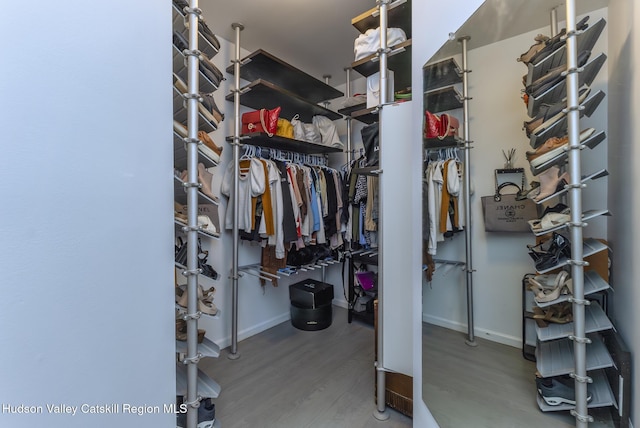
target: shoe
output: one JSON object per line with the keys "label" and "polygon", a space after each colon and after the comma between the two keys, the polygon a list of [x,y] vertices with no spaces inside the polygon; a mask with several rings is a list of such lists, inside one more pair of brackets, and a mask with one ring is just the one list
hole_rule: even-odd
{"label": "shoe", "polygon": [[204,215],[198,215],[197,217],[198,227],[203,231],[209,234],[216,235],[218,234],[217,229],[215,225],[212,220],[208,216]]}
{"label": "shoe", "polygon": [[221,46],[219,41],[215,35],[203,20],[199,20],[198,23],[199,30],[202,35],[214,48],[216,55],[219,51]]}
{"label": "shoe", "polygon": [[[176,340],[181,341],[187,341],[187,325],[186,321],[182,318],[178,317],[176,320]],[[198,329],[198,335],[197,342],[202,343],[204,339],[206,332],[204,329]]]}
{"label": "shoe", "polygon": [[182,137],[185,138],[188,136],[188,131],[186,126],[179,122],[175,120],[173,120],[173,124],[174,132],[175,132]]}
{"label": "shoe", "polygon": [[[537,167],[549,161],[558,156],[567,150],[569,143],[567,134],[561,138],[556,137],[552,137],[534,152],[527,152],[526,155],[532,167]],[[588,128],[580,133],[579,141],[581,143],[593,135],[596,130],[593,128]]]}
{"label": "shoe", "polygon": [[[213,295],[215,291],[214,286],[207,290],[203,290],[202,285],[198,284],[198,311],[208,315],[214,316],[217,315],[218,311],[217,307],[213,303]],[[188,294],[186,285],[176,287],[176,304],[185,311],[187,309],[188,301]]]}
{"label": "shoe", "polygon": [[[225,80],[224,76],[220,70],[212,63],[207,55],[201,52],[201,57],[199,61],[199,70],[217,89],[221,81]],[[177,49],[183,52],[188,49],[189,44],[186,38],[180,33],[174,30],[173,35],[173,43]]]}
{"label": "shoe", "polygon": [[[202,101],[198,103],[198,107],[199,111],[208,121],[213,123],[217,126],[224,118],[224,114],[221,113],[215,102],[212,94],[200,94]],[[174,87],[183,94],[187,94],[189,92],[187,84],[177,75],[173,72]]]}
{"label": "shoe", "polygon": [[[530,60],[530,63],[536,65],[549,55],[565,44],[566,28],[563,28],[559,33],[551,38],[545,42],[545,47],[534,55]],[[587,22],[590,16],[586,16],[580,21],[576,25],[576,30],[580,31],[586,29],[588,26]]]}
{"label": "shoe", "polygon": [[565,147],[568,143],[568,135],[561,137],[551,137],[545,141],[545,143],[537,148],[535,151],[526,151],[526,159],[531,163],[535,160],[542,156],[559,148]]}
{"label": "shoe", "polygon": [[[543,199],[552,194],[555,190],[558,184],[560,168],[554,165],[542,173],[538,177],[539,183],[538,187],[532,190],[527,196],[536,201]],[[535,195],[531,193],[535,191]]]}
{"label": "shoe", "polygon": [[220,158],[223,148],[216,145],[212,139],[209,134],[204,131],[198,131],[198,138],[203,144],[199,148],[202,152],[206,154],[210,159],[217,163],[220,163]]}
{"label": "shoe", "polygon": [[565,224],[570,221],[570,210],[568,207],[566,210],[560,213],[549,213],[545,215],[539,219],[529,220],[528,223],[531,229],[534,234],[539,235],[549,231]]}
{"label": "shoe", "polygon": [[205,398],[200,402],[200,406],[198,408],[198,421],[197,428],[213,428],[215,420],[215,403],[211,402],[210,398]]}
{"label": "shoe", "polygon": [[174,215],[175,219],[182,223],[186,224],[188,223],[188,219],[186,214],[185,213],[186,211],[186,207],[181,204],[174,202]]}
{"label": "shoe", "polygon": [[[552,69],[525,88],[525,92],[536,98],[557,84],[565,78],[563,75],[567,68],[566,63]],[[586,63],[591,55],[591,51],[585,50],[579,53],[577,60],[579,67],[583,67]]]}
{"label": "shoe", "polygon": [[[570,179],[567,171],[557,178],[557,183],[555,188],[550,194],[544,193],[540,193],[532,199],[536,202],[540,202],[550,196],[555,194],[563,190],[567,186]],[[549,190],[549,187],[546,188]]]}
{"label": "shoe", "polygon": [[569,258],[571,253],[569,240],[564,236],[554,232],[551,240],[551,244],[548,250],[544,253],[536,253],[537,259],[535,262],[536,271],[543,271],[552,268],[558,264],[561,257],[565,256],[565,257]]}
{"label": "shoe", "polygon": [[540,327],[545,328],[547,327],[549,323],[566,324],[573,321],[572,312],[572,303],[568,302],[560,302],[544,308],[536,307],[533,308],[533,314],[532,318],[537,322]]}
{"label": "shoe", "polygon": [[[542,104],[536,117],[530,121],[524,122],[523,127],[528,138],[530,138],[532,134],[537,135],[554,124],[567,115],[563,111],[566,107],[567,101],[566,98],[559,102],[554,104]],[[578,103],[581,104],[591,92],[591,88],[587,86],[583,86],[579,92],[579,96]]]}
{"label": "shoe", "polygon": [[549,275],[553,280],[546,279],[542,281],[542,276],[529,277],[529,288],[534,294],[534,300],[539,303],[547,303],[556,300],[562,295],[572,294],[573,290],[572,281],[566,271],[562,271],[555,275]]}
{"label": "shoe", "polygon": [[[575,405],[575,390],[573,386],[573,380],[563,381],[559,378],[536,378],[537,391],[546,403],[551,406],[557,406],[563,404]],[[587,385],[587,402],[591,401],[592,397],[592,394]]]}
{"label": "shoe", "polygon": [[541,34],[539,34],[533,39],[537,42],[531,46],[528,51],[520,55],[520,56],[517,60],[518,62],[522,62],[527,65],[533,57],[541,50],[546,46],[546,42],[549,42],[549,37]]}
{"label": "shoe", "polygon": [[[212,184],[213,175],[205,168],[204,164],[198,162],[198,181],[201,185],[200,191],[218,203],[218,198],[213,193],[211,188]],[[215,231],[212,233],[216,233]]]}
{"label": "shoe", "polygon": [[224,115],[219,109],[215,102],[214,98],[212,94],[201,94],[202,102],[199,106],[201,113],[211,122],[215,123],[216,127],[222,121],[224,120]]}

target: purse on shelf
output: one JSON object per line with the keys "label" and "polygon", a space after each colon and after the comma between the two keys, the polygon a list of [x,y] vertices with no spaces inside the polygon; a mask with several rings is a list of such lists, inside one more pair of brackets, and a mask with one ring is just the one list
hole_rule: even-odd
{"label": "purse on shelf", "polygon": [[275,133],[276,135],[279,116],[282,107],[277,107],[271,110],[262,109],[245,113],[243,114],[241,119],[242,123],[242,134],[257,133],[266,133],[271,138]]}
{"label": "purse on shelf", "polygon": [[425,110],[424,138],[428,139],[433,138],[443,139],[446,137],[458,137],[459,123],[458,119],[448,114],[437,115]]}
{"label": "purse on shelf", "polygon": [[277,128],[276,135],[287,138],[294,139],[294,129],[292,123],[288,120],[283,118],[279,118],[277,122]]}

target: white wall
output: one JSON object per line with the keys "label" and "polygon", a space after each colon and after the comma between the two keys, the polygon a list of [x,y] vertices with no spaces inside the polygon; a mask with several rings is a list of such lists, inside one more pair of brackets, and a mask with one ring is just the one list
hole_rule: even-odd
{"label": "white wall", "polygon": [[[0,213],[0,267],[4,303],[0,316],[0,347],[4,350],[0,375],[0,404],[42,406],[42,414],[12,414],[0,411],[0,427],[175,427],[175,415],[167,413],[140,416],[123,412],[123,404],[161,406],[175,401],[175,347],[173,313],[173,260],[171,96],[171,2],[146,0],[131,2],[121,0],[91,3],[35,1],[17,10],[15,2],[0,2],[8,17],[0,28],[1,38],[6,41],[3,57],[4,78],[0,82],[0,123],[3,130],[3,152],[0,158],[0,193],[4,201]],[[46,404],[104,405],[120,403],[119,414],[54,415],[47,412]]]}
{"label": "white wall", "polygon": [[[481,197],[494,194],[494,169],[505,167],[502,150],[516,149],[515,167],[523,167],[527,175],[527,183],[537,178],[531,176],[525,152],[532,149],[522,127],[523,121],[529,120],[524,103],[520,97],[523,88],[521,80],[527,69],[515,59],[532,44],[534,36],[539,33],[549,34],[547,27],[469,51],[468,62],[472,71],[469,75],[470,109],[470,136],[475,145],[471,155],[471,176],[475,189],[471,207],[474,277],[474,310],[475,332],[477,336],[521,348],[522,326],[521,286],[523,274],[535,271],[532,261],[527,253],[526,245],[536,243],[531,233],[516,234],[488,233],[484,231]],[[424,321],[467,332],[465,273],[458,270],[435,275],[433,282],[424,288]],[[584,193],[584,209],[606,208],[606,200],[602,198],[606,193],[607,178],[590,182]],[[582,173],[586,174],[607,167],[606,141],[594,149],[583,151]],[[438,247],[438,258],[464,260],[464,236],[457,236]],[[581,120],[581,128],[593,127],[599,130],[607,130],[606,102],[591,117]],[[607,238],[606,219],[602,217],[591,220],[584,232],[585,237]],[[604,67],[592,85],[592,94],[601,89],[607,94],[607,71]],[[598,52],[607,52],[607,32],[606,27],[593,50],[592,59]],[[591,24],[601,17],[606,18],[606,8],[589,13]],[[552,200],[550,206],[559,202]]]}
{"label": "white wall", "polygon": [[633,360],[632,367],[633,382],[632,387],[632,419],[637,427],[640,408],[640,399],[638,395],[640,378],[637,361],[640,353],[640,340],[637,330],[639,320],[637,308],[640,304],[640,292],[637,281],[640,270],[638,262],[640,230],[637,226],[637,213],[640,208],[640,194],[636,185],[640,177],[638,167],[640,163],[640,152],[637,143],[640,138],[640,130],[637,125],[637,119],[640,115],[637,96],[640,92],[640,84],[637,71],[640,64],[640,34],[637,29],[640,24],[640,9],[635,2],[611,2],[609,7],[610,27],[608,72],[610,80],[609,85],[608,103],[610,124],[608,132],[610,168],[611,174],[608,191],[609,198],[608,203],[613,215],[609,222],[609,240],[613,253],[612,274],[611,283],[615,291],[613,299],[614,324],[631,351]]}

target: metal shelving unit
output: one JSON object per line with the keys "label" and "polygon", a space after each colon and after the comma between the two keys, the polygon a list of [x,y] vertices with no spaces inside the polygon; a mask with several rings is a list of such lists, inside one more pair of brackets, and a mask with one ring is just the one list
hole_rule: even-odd
{"label": "metal shelving unit", "polygon": [[[187,239],[187,266],[175,264],[187,279],[186,289],[188,300],[186,309],[176,304],[176,314],[187,322],[187,342],[176,341],[176,396],[185,396],[184,401],[187,406],[187,428],[196,428],[198,424],[198,409],[201,398],[217,398],[221,390],[220,386],[202,371],[198,370],[198,361],[203,357],[219,357],[220,349],[216,344],[205,338],[202,344],[198,344],[198,320],[202,314],[198,309],[198,278],[201,272],[198,265],[198,236],[219,239],[220,226],[217,211],[218,201],[199,191],[198,162],[203,163],[207,168],[217,166],[217,162],[205,155],[199,148],[202,143],[198,138],[198,131],[212,132],[217,129],[217,125],[205,117],[199,110],[203,108],[199,100],[201,93],[210,93],[216,90],[218,86],[211,82],[201,70],[201,61],[205,61],[219,51],[198,29],[205,24],[200,21],[202,12],[198,7],[198,0],[190,0],[189,5],[182,10],[173,3],[173,19],[174,31],[181,33],[188,42],[188,48],[182,51],[173,45],[173,71],[186,83],[187,92],[183,94],[174,86],[173,108],[175,120],[186,126],[187,135],[183,137],[174,131],[174,167],[187,172],[186,181],[174,176],[174,201],[187,206],[187,224],[175,220],[176,231],[185,234]],[[218,233],[212,234],[198,226],[199,202],[207,209],[207,214],[215,223]],[[215,207],[212,212],[207,206]],[[212,318],[219,317],[219,313]]]}
{"label": "metal shelving unit", "polygon": [[[297,115],[302,122],[311,122],[314,115],[322,115],[334,120],[341,118],[341,115],[316,103],[344,95],[327,84],[318,80],[263,50],[256,51],[242,59],[240,55],[240,34],[244,28],[243,24],[235,23],[231,26],[235,32],[235,54],[232,65],[226,70],[234,75],[234,90],[225,98],[234,103],[234,127],[233,136],[226,138],[233,148],[233,161],[234,173],[232,191],[235,196],[239,194],[239,173],[240,147],[246,144],[259,147],[311,155],[341,152],[341,148],[320,145],[274,135],[270,137],[263,133],[241,134],[241,124],[240,105],[258,110],[263,108],[270,109],[281,107],[280,116],[289,119]],[[239,237],[239,213],[238,198],[234,196],[232,205],[228,209],[233,209],[233,246],[231,275],[232,285],[232,324],[230,352],[227,357],[234,360],[240,357],[237,344],[238,332],[238,280],[245,273],[267,280],[280,277],[266,272],[254,264],[239,267],[238,259]],[[241,87],[240,78],[252,80],[248,85]],[[324,270],[324,265],[318,265]]]}
{"label": "metal shelving unit", "polygon": [[[583,258],[608,249],[606,245],[594,239],[584,239],[583,232],[586,220],[601,215],[609,215],[607,210],[584,211],[582,204],[582,190],[586,181],[608,175],[605,169],[600,170],[585,177],[581,176],[581,154],[584,147],[594,147],[607,138],[604,132],[597,133],[585,141],[580,141],[580,117],[593,114],[605,95],[600,91],[579,105],[579,90],[584,85],[590,85],[606,61],[606,55],[602,53],[594,57],[583,67],[578,67],[578,54],[585,49],[592,50],[606,23],[603,19],[583,31],[576,31],[576,0],[566,0],[566,44],[535,65],[529,64],[526,84],[534,81],[554,67],[566,65],[565,78],[539,96],[529,98],[527,111],[530,117],[534,117],[543,103],[555,104],[566,96],[566,116],[544,131],[530,136],[530,144],[535,148],[548,137],[561,135],[567,129],[569,144],[565,151],[550,161],[531,169],[533,174],[537,175],[554,165],[563,165],[568,159],[569,184],[552,197],[568,194],[567,203],[570,209],[570,221],[553,229],[569,228],[570,257],[561,256],[555,266],[538,272],[543,274],[568,265],[573,288],[573,295],[563,295],[554,301],[537,305],[545,310],[555,303],[568,302],[572,303],[572,321],[564,324],[550,323],[545,327],[536,324],[537,343],[535,352],[537,367],[542,377],[569,375],[574,379],[575,405],[550,406],[538,394],[537,401],[542,412],[569,410],[576,420],[576,427],[585,428],[593,419],[588,413],[588,408],[617,405],[605,373],[593,370],[612,367],[614,362],[610,353],[598,332],[608,332],[614,327],[601,306],[586,296],[609,290],[609,285],[594,271],[585,272],[584,268],[589,264]],[[557,16],[555,8],[551,13],[552,31],[557,31]]]}
{"label": "metal shelving unit", "polygon": [[[470,171],[471,145],[469,123],[469,105],[468,76],[471,71],[468,66],[468,47],[469,37],[461,37],[457,40],[461,44],[462,56],[462,69],[453,58],[426,64],[423,68],[424,94],[424,109],[432,113],[442,112],[462,108],[463,112],[462,129],[462,137],[451,137],[423,139],[423,147],[425,151],[453,148],[464,150],[463,175],[465,179],[463,197],[465,201],[465,225],[464,229],[465,243],[465,260],[462,264],[466,274],[467,312],[468,326],[466,343],[470,346],[476,346],[474,327],[473,302],[473,279],[471,217],[470,208]],[[458,90],[456,85],[462,83],[462,95]]]}

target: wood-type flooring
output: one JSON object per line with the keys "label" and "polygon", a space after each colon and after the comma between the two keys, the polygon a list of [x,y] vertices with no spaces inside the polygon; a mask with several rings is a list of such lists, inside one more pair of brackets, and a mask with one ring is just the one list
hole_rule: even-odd
{"label": "wood-type flooring", "polygon": [[[382,422],[374,419],[374,327],[355,321],[348,325],[346,309],[333,307],[333,325],[322,331],[302,331],[285,322],[239,343],[239,360],[227,359],[228,349],[223,350],[217,359],[203,358],[198,366],[221,385],[222,393],[216,400],[216,417],[224,428],[403,428],[412,426],[413,420],[390,408],[390,420]],[[537,408],[534,379],[535,364],[524,359],[519,349],[477,338],[479,346],[472,349],[464,343],[464,334],[424,323],[423,334],[424,372],[423,394],[430,410],[442,428],[562,428],[575,426],[574,418],[566,412],[544,413]],[[592,427],[611,427],[608,410],[593,411],[589,413],[597,418]]]}

